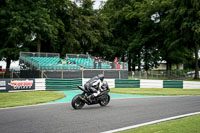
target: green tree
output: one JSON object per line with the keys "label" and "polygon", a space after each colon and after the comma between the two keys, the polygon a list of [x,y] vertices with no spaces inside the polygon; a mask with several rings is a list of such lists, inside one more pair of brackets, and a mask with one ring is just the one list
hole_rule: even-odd
{"label": "green tree", "polygon": [[[169,0],[161,0],[163,1],[157,0],[152,1],[148,0],[144,0],[142,1],[134,1],[133,6],[135,10],[132,11],[126,16],[130,19],[134,18],[138,18],[139,25],[135,25],[139,28],[135,31],[135,36],[133,39],[133,43],[129,46],[135,48],[134,45],[137,46],[139,45],[141,49],[140,50],[141,55],[140,58],[144,61],[145,65],[145,69],[148,70],[148,68],[156,67],[159,60],[165,60],[167,63],[167,69],[170,76],[170,72],[172,68],[172,64],[177,64],[186,62],[185,58],[189,56],[190,52],[186,44],[183,40],[188,37],[181,35],[180,33],[180,29],[176,29],[178,24],[174,24],[181,21],[179,19],[176,15],[172,17],[169,16],[175,13],[172,13],[173,7],[175,10],[173,1]],[[176,20],[178,19],[179,21]]]}
{"label": "green tree", "polygon": [[168,13],[165,20],[161,23],[166,31],[169,32],[168,37],[165,42],[170,44],[169,47],[173,48],[172,50],[171,60],[174,61],[178,61],[182,56],[182,61],[183,60],[185,59],[183,55],[190,53],[190,50],[193,50],[195,54],[195,78],[199,78],[198,65],[198,52],[199,48],[200,22],[199,18],[200,16],[199,14],[200,2],[196,0],[184,0],[180,1],[176,0],[171,0],[172,6],[173,7],[167,10]]}
{"label": "green tree", "polygon": [[0,59],[5,58],[7,64],[6,69],[9,69],[11,62],[11,60],[15,60],[18,58],[19,52],[22,48],[23,49],[22,45],[23,45],[21,40],[22,38],[22,37],[19,33],[21,29],[17,25],[13,24],[12,17],[12,12],[10,12],[14,9],[10,8],[15,5],[10,1],[2,0],[0,3],[0,19],[1,17],[0,26]]}
{"label": "green tree", "polygon": [[[58,34],[59,30],[63,29],[64,24],[62,22],[57,16],[56,11],[59,6],[53,6],[60,2],[60,5],[62,5],[64,0],[54,1],[56,0],[49,1],[43,0],[29,1],[31,0],[25,1],[13,0],[11,1],[3,0],[1,4],[1,13],[0,11],[1,21],[0,25],[1,27],[1,36],[0,34],[1,42],[1,47],[0,52],[1,58],[5,56],[7,63],[7,68],[11,67],[10,66],[10,61],[18,58],[20,51],[38,51],[38,52],[42,51],[46,51],[52,47],[56,47],[56,43],[58,39]],[[54,7],[56,8],[49,8]]]}
{"label": "green tree", "polygon": [[[117,0],[108,0],[105,5],[103,9],[103,13],[107,15],[109,17],[110,23],[109,27],[113,35],[113,37],[110,41],[111,46],[115,49],[115,53],[114,56],[116,56],[121,57],[123,61],[128,61],[129,63],[129,69],[130,71],[132,65],[133,70],[137,65],[139,70],[140,70],[141,66],[141,62],[144,62],[144,68],[147,70],[154,67],[158,65],[157,61],[160,59],[159,56],[158,43],[157,38],[159,34],[157,30],[158,26],[155,23],[151,18],[154,12],[151,11],[147,5],[150,5],[150,1],[145,2],[141,0],[127,0],[123,1]],[[120,47],[120,50],[117,49]]]}
{"label": "green tree", "polygon": [[[135,8],[131,7],[133,2],[129,0],[122,0],[124,1],[118,0],[108,0],[105,4],[101,12],[109,18],[109,30],[110,30],[112,34],[112,38],[109,39],[108,42],[110,46],[113,50],[112,55],[111,53],[110,58],[114,59],[114,57],[118,57],[121,58],[122,61],[128,61],[129,59],[129,65],[131,61],[131,59],[133,56],[137,57],[130,52],[134,52],[129,50],[128,51],[130,43],[133,43],[133,37],[135,33],[135,31],[137,27],[136,26],[138,23],[138,19],[136,18],[127,19],[127,14]],[[119,49],[120,47],[120,51]]]}
{"label": "green tree", "polygon": [[93,5],[94,1],[90,0],[79,0],[80,4],[80,8],[79,6],[74,6],[72,13],[71,20],[74,23],[70,23],[70,27],[69,32],[72,33],[73,33],[73,37],[77,45],[76,50],[73,52],[80,53],[87,53],[87,52],[93,55],[101,55],[105,54],[105,47],[108,47],[108,45],[104,44],[104,40],[110,36],[111,35],[107,27],[108,26],[107,19],[104,15],[100,14],[98,11],[93,9]]}
{"label": "green tree", "polygon": [[[135,49],[140,52],[136,52],[138,53],[140,58],[139,62],[141,62],[141,60],[144,64],[144,66],[143,66],[146,71],[154,67],[157,67],[158,63],[158,62],[160,59],[160,50],[158,49],[159,43],[158,39],[160,34],[159,30],[158,21],[157,23],[155,19],[152,19],[152,16],[157,14],[148,6],[151,5],[151,1],[132,1],[132,10],[127,15],[127,19],[137,19],[137,24],[134,26],[136,27],[132,38],[132,42],[129,46],[130,49],[137,48]],[[140,69],[140,64],[139,67]]]}

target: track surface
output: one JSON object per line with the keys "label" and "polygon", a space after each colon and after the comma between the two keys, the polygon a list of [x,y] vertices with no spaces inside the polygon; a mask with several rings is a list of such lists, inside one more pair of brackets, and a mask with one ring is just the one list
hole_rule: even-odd
{"label": "track surface", "polygon": [[15,108],[5,109],[0,109],[0,131],[3,133],[45,133],[43,132],[54,133],[56,132],[61,133],[96,133],[110,130],[129,126],[152,121],[169,117],[190,113],[196,112],[200,112],[200,96],[180,96],[176,97],[169,97],[139,98],[119,99],[111,100],[108,106],[104,107],[100,107],[99,105],[85,106],[80,110],[75,110],[71,107],[71,103],[48,104],[44,105]]}

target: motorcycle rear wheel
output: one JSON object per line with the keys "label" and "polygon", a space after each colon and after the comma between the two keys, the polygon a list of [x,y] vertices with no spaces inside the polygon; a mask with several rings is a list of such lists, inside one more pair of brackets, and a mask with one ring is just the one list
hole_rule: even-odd
{"label": "motorcycle rear wheel", "polygon": [[74,98],[72,100],[71,104],[74,109],[81,109],[85,104],[85,102],[79,97],[83,96],[81,94],[74,96]]}
{"label": "motorcycle rear wheel", "polygon": [[109,103],[110,99],[110,95],[105,95],[104,98],[103,97],[99,103],[101,106],[105,106]]}

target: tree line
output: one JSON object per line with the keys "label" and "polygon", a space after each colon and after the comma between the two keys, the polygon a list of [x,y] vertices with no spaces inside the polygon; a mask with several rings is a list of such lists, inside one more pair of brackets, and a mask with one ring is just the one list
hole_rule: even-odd
{"label": "tree line", "polygon": [[84,53],[88,53],[94,56],[100,56],[105,59],[113,61],[116,56],[123,61],[127,61],[129,64],[129,70],[135,70],[137,65],[140,71],[141,66],[146,70],[157,67],[159,61],[166,61],[168,73],[172,68],[172,64],[177,64],[181,63],[186,64],[191,68],[195,68],[195,78],[198,78],[198,55],[200,36],[200,0],[113,0],[108,0],[98,9],[93,9],[94,0],[74,0],[76,1],[65,0],[1,0],[0,5],[0,59],[5,58],[9,69],[10,61],[18,59],[20,51],[56,52],[60,53],[64,57],[66,53],[72,53],[76,54]]}

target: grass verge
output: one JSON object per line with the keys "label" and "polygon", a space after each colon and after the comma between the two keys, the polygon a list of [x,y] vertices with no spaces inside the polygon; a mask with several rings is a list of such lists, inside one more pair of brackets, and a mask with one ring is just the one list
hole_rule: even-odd
{"label": "grass verge", "polygon": [[193,116],[187,117],[175,120],[173,120],[156,124],[146,126],[133,129],[120,132],[121,133],[199,133],[200,129],[200,115],[195,115]]}
{"label": "grass verge", "polygon": [[42,103],[53,101],[54,101],[58,99],[64,98],[66,95],[60,92],[44,91],[34,91],[32,92],[14,92],[0,93],[0,108],[11,107],[19,106],[30,105]]}
{"label": "grass verge", "polygon": [[129,94],[145,95],[200,95],[200,89],[185,89],[169,88],[111,88],[111,92],[114,93]]}
{"label": "grass verge", "polygon": [[191,78],[187,79],[184,81],[200,81],[200,79],[196,79]]}

